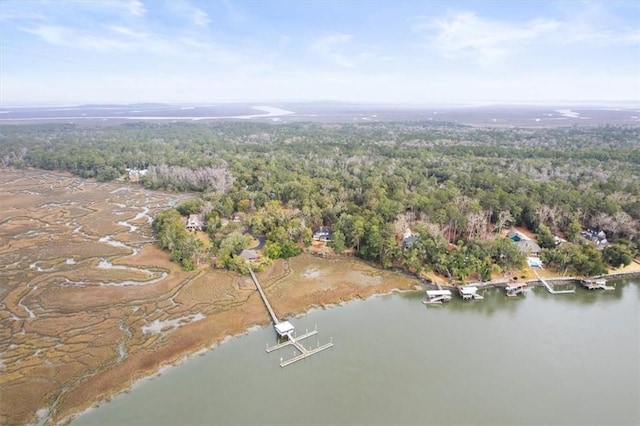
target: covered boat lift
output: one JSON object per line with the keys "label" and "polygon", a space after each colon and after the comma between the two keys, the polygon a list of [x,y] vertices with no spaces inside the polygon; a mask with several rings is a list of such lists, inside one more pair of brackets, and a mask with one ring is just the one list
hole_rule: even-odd
{"label": "covered boat lift", "polygon": [[444,302],[450,301],[452,298],[452,294],[450,290],[427,290],[426,292],[427,296],[427,300],[424,300],[423,303],[428,304],[441,304]]}
{"label": "covered boat lift", "polygon": [[469,285],[470,286],[461,286],[458,288],[460,296],[461,296],[463,300],[472,300],[470,299],[481,300],[485,298],[482,295],[478,294],[478,287]]}
{"label": "covered boat lift", "polygon": [[591,290],[596,289],[611,290],[615,290],[615,287],[607,285],[607,280],[603,278],[585,278],[580,280],[581,285],[585,288]]}
{"label": "covered boat lift", "polygon": [[517,282],[515,283],[507,284],[505,288],[507,296],[512,297],[517,296],[517,295],[522,293],[524,294],[529,289],[527,283],[525,282]]}

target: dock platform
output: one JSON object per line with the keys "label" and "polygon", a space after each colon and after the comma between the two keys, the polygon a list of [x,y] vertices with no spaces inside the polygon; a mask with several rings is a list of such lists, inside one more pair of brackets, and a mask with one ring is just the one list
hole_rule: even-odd
{"label": "dock platform", "polygon": [[288,321],[280,321],[275,314],[253,270],[249,268],[250,275],[265,305],[274,324],[274,329],[281,338],[286,338],[287,340],[274,346],[269,347],[267,343],[266,352],[271,352],[289,346],[293,346],[300,354],[290,359],[286,360],[281,359],[280,366],[285,367],[333,346],[333,342],[328,343],[320,346],[319,341],[316,348],[308,349],[303,346],[300,341],[317,334],[317,328],[309,333],[308,329],[305,334],[299,337],[295,336],[295,327]]}
{"label": "dock platform", "polygon": [[458,288],[460,296],[461,296],[463,300],[481,300],[485,298],[482,295],[478,294],[478,287],[470,285],[466,285],[468,286],[461,286]]}
{"label": "dock platform", "polygon": [[310,332],[308,331],[303,335],[297,338],[291,331],[287,336],[287,340],[271,347],[267,345],[266,352],[272,352],[276,350],[284,348],[288,346],[293,346],[300,354],[286,360],[281,359],[280,366],[285,367],[296,362],[333,346],[333,342],[320,346],[319,341],[316,348],[308,349],[303,346],[299,341],[317,334],[317,329]]}
{"label": "dock platform", "polygon": [[515,283],[507,284],[505,288],[506,294],[506,295],[510,297],[514,297],[520,294],[525,294],[529,290],[528,286],[526,282],[517,282]]}
{"label": "dock platform", "polygon": [[444,302],[450,301],[452,298],[452,294],[450,290],[426,290],[427,299],[422,302],[425,304],[441,304]]}
{"label": "dock platform", "polygon": [[583,287],[590,290],[598,289],[607,290],[615,290],[615,286],[607,285],[607,280],[603,278],[584,278],[579,281]]}

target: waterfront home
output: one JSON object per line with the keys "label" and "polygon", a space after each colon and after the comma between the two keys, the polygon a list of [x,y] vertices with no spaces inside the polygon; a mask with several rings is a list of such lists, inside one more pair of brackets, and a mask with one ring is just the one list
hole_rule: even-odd
{"label": "waterfront home", "polygon": [[243,249],[240,254],[239,256],[245,260],[250,262],[254,262],[258,260],[259,256],[255,250],[247,249]]}
{"label": "waterfront home", "polygon": [[322,226],[313,233],[313,239],[317,241],[329,242],[332,241],[332,237],[333,233],[331,229],[327,227]]}
{"label": "waterfront home", "polygon": [[407,228],[404,233],[402,237],[402,249],[406,249],[412,244],[419,240],[419,236],[417,234],[413,234],[410,228]]}
{"label": "waterfront home", "polygon": [[595,228],[590,228],[581,233],[581,237],[586,240],[595,243],[598,250],[604,249],[609,243],[607,239],[606,234],[602,231]]}
{"label": "waterfront home", "polygon": [[508,238],[517,243],[518,242],[523,240],[528,241],[532,239],[520,232],[513,229],[507,234]]}
{"label": "waterfront home", "polygon": [[191,232],[200,231],[202,230],[204,226],[204,222],[203,218],[201,214],[190,214],[188,218],[187,219],[186,224],[185,226],[187,230]]}
{"label": "waterfront home", "polygon": [[402,248],[405,249],[406,249],[412,244],[419,240],[419,237],[415,235],[411,235],[404,238],[403,237]]}
{"label": "waterfront home", "polygon": [[541,249],[537,243],[532,240],[528,239],[527,240],[521,239],[515,243],[519,250],[527,255],[537,257]]}

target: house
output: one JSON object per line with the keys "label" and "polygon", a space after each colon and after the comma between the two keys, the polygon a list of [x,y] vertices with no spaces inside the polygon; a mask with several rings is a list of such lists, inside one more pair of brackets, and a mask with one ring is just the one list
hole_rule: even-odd
{"label": "house", "polygon": [[411,235],[404,238],[403,237],[403,241],[402,245],[403,249],[406,249],[412,244],[419,240],[419,236],[415,235]]}
{"label": "house", "polygon": [[590,228],[580,234],[583,238],[596,244],[596,247],[600,250],[604,249],[609,243],[604,232],[599,230],[595,228]]}
{"label": "house", "polygon": [[325,227],[323,226],[314,232],[313,237],[314,240],[319,241],[329,242],[332,241],[333,231],[329,229],[331,228]]}
{"label": "house", "polygon": [[507,235],[508,238],[517,243],[518,242],[522,240],[531,240],[531,239],[522,233],[515,230],[511,230]]}
{"label": "house", "polygon": [[201,214],[190,214],[185,225],[187,230],[192,232],[196,231],[200,231],[202,230],[204,226],[204,222],[203,218]]}
{"label": "house", "polygon": [[562,244],[567,242],[568,241],[558,236],[554,236],[554,241],[556,246],[558,246]]}
{"label": "house", "polygon": [[519,250],[527,255],[532,256],[538,256],[541,249],[539,245],[535,242],[529,239],[521,239],[515,243]]}
{"label": "house", "polygon": [[410,228],[407,228],[404,233],[403,236],[402,243],[402,247],[403,249],[407,249],[410,245],[419,240],[419,236],[413,234]]}
{"label": "house", "polygon": [[240,254],[239,256],[245,260],[251,262],[258,260],[258,256],[256,251],[254,250],[247,249],[243,249]]}
{"label": "house", "polygon": [[127,173],[128,171],[128,176],[129,180],[131,183],[135,183],[139,182],[141,178],[145,176],[148,172],[148,170],[146,169],[139,170],[137,169],[132,169],[126,168]]}

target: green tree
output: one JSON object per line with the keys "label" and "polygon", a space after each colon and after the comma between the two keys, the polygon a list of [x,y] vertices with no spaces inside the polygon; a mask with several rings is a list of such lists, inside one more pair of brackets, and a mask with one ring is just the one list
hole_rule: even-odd
{"label": "green tree", "polygon": [[628,246],[620,244],[611,244],[603,249],[602,254],[605,261],[615,268],[627,266],[633,261],[633,252]]}
{"label": "green tree", "polygon": [[281,250],[280,257],[284,258],[288,258],[293,257],[297,255],[301,252],[301,248],[300,247],[296,242],[288,240],[284,242],[281,246]]}
{"label": "green tree", "polygon": [[340,230],[336,230],[333,234],[333,239],[330,244],[333,249],[334,249],[336,253],[340,254],[341,253],[345,250],[345,235]]}
{"label": "green tree", "polygon": [[504,270],[515,269],[519,269],[524,266],[526,259],[526,255],[521,251],[518,248],[510,239],[502,237],[496,237],[490,244],[490,248],[489,250],[492,261]]}
{"label": "green tree", "polygon": [[276,242],[270,240],[266,242],[266,243],[263,250],[265,255],[271,259],[277,259],[281,257],[282,251],[280,244]]}
{"label": "green tree", "polygon": [[313,234],[311,229],[306,227],[303,230],[302,234],[302,238],[304,246],[307,247],[311,246],[313,239]]}
{"label": "green tree", "polygon": [[187,201],[186,201],[177,206],[176,208],[180,213],[180,214],[185,216],[187,215],[200,213],[202,209],[203,205],[203,200],[199,198]]}
{"label": "green tree", "polygon": [[547,249],[553,248],[556,246],[554,237],[551,231],[548,226],[544,224],[540,224],[538,227],[537,235],[536,233],[538,245],[542,248],[549,248]]}
{"label": "green tree", "polygon": [[579,222],[574,220],[574,221],[570,222],[567,228],[566,232],[566,236],[567,240],[573,243],[579,242],[578,241],[578,239],[582,230],[582,228]]}

